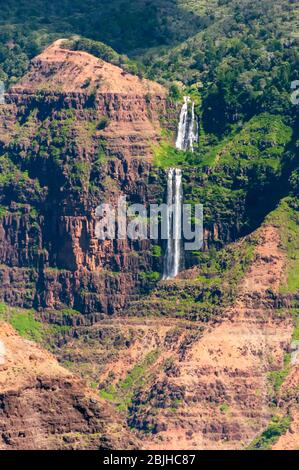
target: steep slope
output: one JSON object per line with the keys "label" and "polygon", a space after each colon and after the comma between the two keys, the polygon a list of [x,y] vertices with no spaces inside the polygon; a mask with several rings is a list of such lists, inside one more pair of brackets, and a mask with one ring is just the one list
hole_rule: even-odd
{"label": "steep slope", "polygon": [[[281,248],[281,241],[278,229],[269,223],[256,233],[257,244],[250,269],[240,283],[235,303],[209,323],[156,317],[152,318],[150,312],[142,313],[142,302],[139,308],[142,318],[116,319],[101,322],[90,328],[83,327],[74,329],[74,338],[66,341],[65,345],[56,350],[61,360],[87,377],[99,387],[101,396],[114,405],[119,412],[126,417],[130,426],[138,431],[143,446],[148,449],[239,449],[247,447],[267,427],[273,416],[288,415],[287,407],[275,406],[270,378],[283,368],[285,355],[289,350],[294,327],[290,313],[286,308],[288,301],[279,295],[279,290],[285,279],[286,257]],[[183,292],[177,297],[176,306],[179,312],[184,302]],[[296,396],[295,385],[292,404],[296,420]],[[176,280],[177,285],[185,281]],[[294,381],[298,385],[295,374]]]}
{"label": "steep slope", "polygon": [[126,73],[121,69],[83,52],[66,50],[58,40],[31,63],[31,70],[6,96],[6,104],[0,105],[0,130],[1,212],[0,247],[2,290],[1,298],[18,306],[56,308],[69,306],[86,313],[100,312],[111,313],[125,306],[128,296],[139,289],[137,274],[141,267],[151,270],[154,263],[149,242],[111,241],[103,242],[96,239],[96,207],[104,201],[116,207],[119,196],[128,196],[128,201],[146,203],[157,193],[161,198],[161,189],[150,173],[154,146],[160,141],[162,130],[160,122],[168,114],[166,90],[159,85]]}
{"label": "steep slope", "polygon": [[[131,448],[134,444],[130,439],[128,430],[122,429],[123,425],[111,408],[100,402],[96,395],[89,391],[83,382],[58,364],[54,357],[35,344],[20,337],[9,325],[0,322],[0,432],[1,436],[0,449],[36,449]],[[113,435],[110,434],[109,427],[113,423]]]}
{"label": "steep slope", "polygon": [[271,449],[276,450],[299,450],[299,425],[298,402],[299,396],[298,390],[299,378],[298,355],[298,342],[294,346],[297,352],[294,356],[292,372],[291,371],[281,389],[279,396],[280,400],[279,405],[286,415],[287,412],[290,417],[291,423],[287,432],[281,436]]}
{"label": "steep slope", "polygon": [[[56,104],[56,110],[64,106],[68,109],[75,106],[77,110],[77,117],[82,119],[88,115],[88,109],[82,109],[90,107],[94,109],[94,115],[90,116],[94,120],[106,117],[107,122],[103,123],[103,131],[98,127],[97,138],[107,138],[109,142],[108,146],[119,147],[119,153],[128,156],[147,156],[151,154],[150,145],[159,139],[161,131],[159,123],[159,113],[165,113],[166,90],[161,86],[153,82],[128,74],[118,67],[103,61],[89,54],[79,51],[73,51],[63,48],[64,40],[58,40],[32,61],[29,73],[16,85],[11,89],[7,98],[8,103],[18,106],[26,106],[28,112],[36,103],[38,96],[46,102],[49,108],[47,114]],[[118,156],[117,150],[111,150],[110,154]],[[119,144],[115,143],[110,144],[110,140],[119,140]],[[127,152],[122,148],[128,146]]]}

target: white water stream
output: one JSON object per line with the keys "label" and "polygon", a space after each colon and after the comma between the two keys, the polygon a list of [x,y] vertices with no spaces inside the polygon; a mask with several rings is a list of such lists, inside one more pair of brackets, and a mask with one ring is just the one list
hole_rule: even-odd
{"label": "white water stream", "polygon": [[168,208],[167,233],[168,237],[167,242],[167,248],[165,258],[163,279],[171,279],[176,277],[179,273],[181,268],[182,260],[181,220],[182,216],[182,201],[183,197],[182,182],[182,171],[179,169],[174,169],[172,168],[168,170],[167,181],[167,204]]}

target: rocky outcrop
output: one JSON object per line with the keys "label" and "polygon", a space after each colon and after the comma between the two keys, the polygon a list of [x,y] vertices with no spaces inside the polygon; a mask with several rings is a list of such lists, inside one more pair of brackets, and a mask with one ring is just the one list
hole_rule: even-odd
{"label": "rocky outcrop", "polygon": [[[22,448],[29,445],[33,448],[38,445],[35,440],[34,429],[47,437],[38,438],[44,448],[100,448],[104,445],[110,448],[127,448],[131,446],[148,449],[244,449],[266,429],[274,413],[293,416],[289,431],[279,439],[274,448],[291,448],[296,445],[298,392],[298,376],[296,367],[291,372],[274,403],[268,374],[283,368],[285,354],[289,349],[294,327],[287,311],[282,315],[279,288],[285,273],[285,257],[280,248],[280,238],[277,229],[269,224],[258,231],[254,258],[250,268],[240,284],[234,305],[222,310],[214,322],[204,323],[160,316],[96,318],[96,324],[87,316],[75,315],[67,320],[55,313],[44,313],[43,321],[70,326],[66,334],[52,342],[52,347],[61,362],[96,386],[97,392],[105,401],[105,412],[94,410],[95,403],[86,400],[85,393],[74,400],[64,387],[74,379],[52,373],[52,363],[47,355],[47,375],[40,370],[43,361],[21,363],[26,375],[11,375],[12,388],[18,390],[17,398],[2,387],[3,398],[9,411],[3,416],[5,442],[1,445]],[[27,403],[23,383],[30,383],[29,391],[30,403],[39,403],[38,410],[51,409],[48,400],[54,403],[50,421],[55,423],[56,435],[49,439],[47,434],[53,432],[47,412],[40,421],[34,420],[34,428],[30,434],[30,423],[25,425],[28,432],[23,440],[23,410]],[[4,333],[0,338],[0,369],[7,360],[8,341]],[[125,420],[141,440],[123,438],[127,435]],[[56,410],[65,406],[67,421],[62,423]],[[119,427],[117,433],[106,428],[112,417]],[[88,422],[88,432],[85,420],[77,413],[78,405]],[[77,395],[77,385],[68,385],[73,395]],[[176,305],[178,312],[184,299],[178,296]],[[20,436],[6,431],[10,428],[20,430]],[[177,279],[175,283],[184,285],[186,279]],[[56,378],[49,385],[49,375]],[[30,414],[36,416],[35,407]],[[80,433],[85,436],[83,445]],[[61,404],[62,394],[66,404]],[[5,378],[4,383],[11,383]]]}
{"label": "rocky outcrop", "polygon": [[63,47],[64,40],[58,40],[32,61],[31,70],[19,83],[12,88],[7,97],[7,102],[15,105],[19,112],[20,106],[26,112],[36,106],[42,116],[49,115],[50,111],[54,112],[62,108],[71,108],[75,110],[77,119],[91,118],[101,120],[95,138],[107,141],[107,151],[106,155],[127,158],[134,157],[143,157],[148,158],[152,155],[151,146],[160,140],[161,135],[160,118],[166,115],[166,90],[158,84],[127,73],[120,68],[97,58],[83,51],[71,51]]}
{"label": "rocky outcrop", "polygon": [[[100,402],[96,395],[89,391],[83,381],[59,366],[53,356],[34,344],[19,337],[8,325],[1,323],[0,328],[0,449],[4,450],[31,449],[39,450],[52,449],[85,449],[132,448],[136,445],[128,430],[122,429],[124,425],[111,408]],[[109,424],[112,420],[125,437],[126,432],[129,438],[119,438],[109,434]]]}
{"label": "rocky outcrop", "polygon": [[[152,286],[150,275],[155,279],[162,270],[163,256],[153,256],[153,244],[149,241],[135,241],[125,240],[99,241],[96,236],[96,208],[102,201],[116,207],[119,196],[126,196],[128,203],[141,203],[147,205],[165,200],[165,173],[153,167],[152,160],[155,148],[162,139],[162,124],[168,128],[176,112],[175,106],[168,99],[166,90],[159,84],[128,74],[119,67],[105,62],[85,52],[68,50],[63,40],[56,42],[33,60],[29,73],[6,94],[6,105],[0,105],[0,172],[6,175],[0,183],[0,280],[0,299],[13,305],[43,309],[59,309],[71,307],[85,314],[112,314],[122,312],[135,301],[138,294],[148,292]],[[211,245],[220,247],[236,239],[240,222],[234,217],[244,218],[246,204],[237,198],[236,207],[231,206],[225,219],[205,220],[204,249],[208,249]],[[195,202],[191,188],[202,187],[207,183],[208,173],[189,168],[184,175],[185,197]],[[197,253],[187,252],[186,268],[198,263]],[[189,313],[189,318],[199,318],[196,310]],[[130,310],[139,309],[139,303]]]}

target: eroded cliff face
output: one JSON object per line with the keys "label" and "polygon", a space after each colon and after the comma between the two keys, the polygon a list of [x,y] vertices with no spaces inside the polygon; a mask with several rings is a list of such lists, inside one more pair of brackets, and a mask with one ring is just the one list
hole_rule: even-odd
{"label": "eroded cliff face", "polygon": [[60,308],[67,305],[87,314],[91,312],[113,313],[124,307],[129,296],[139,289],[138,272],[154,270],[155,261],[152,256],[150,242],[111,241],[101,242],[96,237],[95,209],[102,201],[116,206],[119,196],[127,196],[128,202],[147,203],[162,197],[161,188],[151,169],[153,149],[162,138],[160,120],[168,114],[166,90],[160,85],[128,74],[118,67],[104,62],[84,52],[64,50],[62,41],[57,41],[33,61],[30,72],[6,96],[6,105],[1,106],[0,125],[1,169],[5,179],[1,203],[7,209],[2,212],[0,230],[1,298],[6,302],[20,306],[42,308]]}
{"label": "eroded cliff face", "polygon": [[[37,450],[54,449],[82,449],[133,448],[137,445],[122,421],[117,417],[112,409],[101,402],[95,394],[88,390],[84,382],[60,366],[54,357],[33,343],[23,339],[9,326],[1,321],[0,329],[0,449],[4,450],[31,449]],[[110,433],[109,426],[113,423],[115,428],[112,436]]]}
{"label": "eroded cliff face", "polygon": [[[283,434],[273,446],[272,450],[298,450],[299,446],[299,416],[298,409],[299,395],[298,391],[299,377],[299,368],[298,363],[293,363],[292,370],[288,376],[279,393],[279,406],[282,411],[290,417],[291,423],[287,432]],[[297,356],[298,358],[298,351]]]}
{"label": "eroded cliff face", "polygon": [[[88,315],[114,314],[123,312],[136,298],[138,294],[149,291],[152,286],[150,275],[162,272],[163,256],[154,256],[153,246],[150,241],[117,240],[101,242],[96,237],[96,208],[101,202],[109,203],[116,208],[119,196],[126,196],[128,203],[150,204],[165,201],[166,181],[165,172],[152,165],[154,151],[164,137],[162,125],[170,129],[180,112],[168,98],[166,90],[159,84],[134,76],[85,52],[68,50],[60,39],[33,60],[28,74],[7,93],[5,105],[0,105],[0,282],[0,299],[12,305],[39,309],[55,309],[72,308]],[[237,238],[239,231],[239,219],[245,219],[246,203],[240,200],[229,208],[230,215],[207,221],[204,232],[204,250],[213,245],[220,247]],[[184,174],[186,198],[197,202],[191,189],[206,185],[208,175],[190,167]],[[186,254],[186,268],[197,263],[196,256]]]}
{"label": "eroded cliff face", "polygon": [[[279,288],[284,277],[286,260],[280,248],[280,237],[276,228],[268,224],[256,233],[258,241],[251,266],[238,288],[238,293],[235,303],[209,322],[193,322],[177,318],[154,317],[115,319],[101,322],[89,328],[83,327],[74,329],[74,337],[61,344],[57,353],[62,361],[71,361],[74,368],[97,383],[102,397],[118,406],[131,428],[135,429],[142,440],[143,449],[240,449],[248,447],[254,439],[266,429],[272,416],[280,413],[285,416],[292,412],[294,421],[288,434],[277,443],[277,448],[294,445],[295,436],[298,396],[296,390],[298,379],[294,368],[280,393],[279,403],[275,409],[273,394],[269,380],[269,373],[284,368],[284,358],[289,349],[294,328],[292,320],[283,307],[279,294]],[[183,297],[177,297],[176,308],[179,312],[185,301]],[[186,282],[182,279],[174,281],[177,285]],[[85,341],[88,334],[91,343]]]}
{"label": "eroded cliff face", "polygon": [[[96,237],[96,207],[103,201],[116,206],[119,196],[126,196],[129,202],[148,204],[163,200],[165,184],[163,177],[152,165],[154,147],[162,138],[161,121],[176,111],[167,101],[167,93],[160,85],[135,77],[86,53],[68,51],[60,40],[34,60],[29,74],[6,95],[6,104],[0,107],[0,299],[11,305],[38,309],[37,318],[47,326],[54,326],[51,340],[48,345],[63,364],[97,387],[97,393],[105,403],[105,413],[101,404],[80,380],[60,367],[51,356],[21,339],[0,324],[0,388],[2,408],[0,421],[3,431],[2,448],[108,448],[207,449],[238,449],[246,447],[267,427],[272,414],[268,374],[281,368],[292,338],[293,324],[287,311],[294,299],[279,292],[286,270],[286,260],[281,248],[279,230],[270,224],[262,226],[247,250],[245,239],[228,249],[220,261],[227,268],[217,285],[217,272],[207,270],[201,283],[201,266],[190,268],[174,281],[161,283],[149,294],[150,275],[162,271],[162,257],[155,254],[149,241],[118,240],[101,242]],[[237,198],[228,219],[210,220],[204,234],[206,250],[212,243],[220,247],[239,236],[238,219],[247,206]],[[293,373],[280,395],[281,415],[291,414],[297,420],[297,375]],[[184,183],[191,188],[203,184],[208,174],[199,175],[191,170]],[[290,431],[276,443],[278,447],[295,445],[292,432],[298,432],[295,420]],[[28,351],[22,360],[15,352],[26,347]],[[186,267],[192,266],[197,255],[192,253]],[[110,432],[108,422],[116,422],[118,427]],[[139,441],[128,432],[128,426],[134,429]],[[226,273],[238,268],[232,279]],[[28,420],[25,413],[29,407],[32,418]],[[68,307],[77,310],[64,313]],[[235,211],[237,219],[230,222]],[[21,367],[15,375],[14,366]]]}
{"label": "eroded cliff face", "polygon": [[95,138],[107,140],[107,154],[112,156],[131,157],[145,157],[150,159],[151,153],[151,146],[160,139],[161,131],[159,119],[166,115],[166,90],[158,84],[147,80],[142,80],[135,76],[128,74],[119,67],[103,61],[85,52],[66,50],[63,45],[63,40],[58,40],[32,61],[30,72],[15,86],[11,90],[7,98],[7,102],[15,106],[15,111],[20,114],[20,107],[25,107],[26,111],[39,103],[39,111],[48,115],[51,107],[53,111],[61,107],[75,109],[78,121],[91,116],[95,119],[107,118],[110,122],[105,129],[99,130]]}

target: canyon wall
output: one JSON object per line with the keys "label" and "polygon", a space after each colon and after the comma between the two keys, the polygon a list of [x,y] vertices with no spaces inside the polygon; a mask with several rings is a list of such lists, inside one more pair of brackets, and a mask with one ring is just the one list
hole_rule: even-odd
{"label": "canyon wall", "polygon": [[[54,357],[35,344],[22,338],[8,325],[1,321],[0,336],[0,426],[1,433],[0,450],[15,449],[39,450],[52,449],[58,450],[95,449],[136,448],[136,441],[122,422],[116,415],[112,408],[100,401],[96,394],[90,391],[82,381],[60,366]],[[120,438],[116,437],[115,428],[121,432]],[[110,427],[113,422],[114,431],[111,435]]]}
{"label": "canyon wall", "polygon": [[[28,74],[5,95],[6,104],[0,106],[0,170],[1,174],[0,213],[0,299],[9,304],[27,308],[46,309],[60,309],[71,308],[88,315],[112,314],[123,311],[140,294],[148,292],[163,267],[163,245],[160,257],[155,254],[154,242],[146,241],[116,240],[99,241],[96,236],[96,207],[102,203],[108,203],[115,207],[120,196],[126,196],[128,203],[150,204],[164,202],[166,197],[166,175],[164,170],[152,164],[159,145],[169,139],[168,130],[175,134],[180,108],[169,99],[168,92],[161,85],[132,75],[85,52],[67,50],[60,39],[33,60]],[[215,244],[219,247],[235,239],[238,234],[238,223],[235,219],[235,212],[241,220],[245,213],[245,202],[241,201],[236,205],[228,208],[228,214],[205,222],[204,250]],[[189,167],[183,174],[186,198],[198,202],[195,188],[205,188],[209,174],[208,168],[200,174]],[[189,252],[186,258],[186,267],[194,266],[198,260]]]}
{"label": "canyon wall", "polygon": [[163,198],[163,189],[151,166],[154,149],[160,142],[162,133],[161,120],[174,111],[168,103],[166,90],[158,84],[128,74],[121,69],[83,52],[74,52],[63,48],[62,41],[58,41],[32,62],[31,71],[6,94],[6,105],[1,106],[0,127],[1,168],[5,178],[1,202],[3,208],[0,227],[0,298],[8,303],[26,307],[59,309],[68,306],[87,314],[93,312],[113,313],[125,307],[130,295],[136,294],[142,282],[137,275],[142,271],[152,271],[157,269],[150,242],[125,240],[99,241],[95,235],[96,223],[95,210],[102,201],[116,207],[119,196],[126,196],[128,203],[148,203]]}

